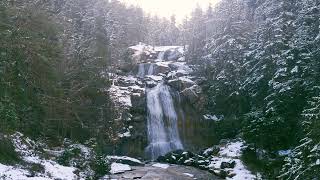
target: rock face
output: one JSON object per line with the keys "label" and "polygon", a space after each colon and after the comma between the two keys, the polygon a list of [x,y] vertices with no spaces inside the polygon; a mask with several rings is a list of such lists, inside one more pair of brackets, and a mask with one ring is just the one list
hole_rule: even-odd
{"label": "rock face", "polygon": [[[139,156],[140,157],[145,156],[147,152],[152,152],[154,158],[169,151],[182,148],[193,149],[206,146],[210,143],[206,137],[202,132],[203,128],[207,128],[208,124],[201,125],[200,121],[201,117],[197,110],[201,110],[202,104],[201,98],[203,98],[201,88],[196,83],[198,78],[192,76],[193,71],[191,66],[184,62],[183,51],[183,47],[175,46],[166,46],[154,47],[140,44],[129,48],[133,55],[127,66],[122,64],[118,73],[113,75],[113,80],[114,84],[109,91],[112,96],[118,112],[117,122],[119,123],[119,127],[118,139],[116,144],[119,155]],[[164,84],[159,89],[158,93],[155,93],[153,99],[148,98],[148,94],[157,88],[159,84]],[[128,69],[121,71],[122,67],[131,67],[131,70]],[[151,117],[149,115],[154,109],[156,114]],[[158,124],[155,122],[163,122],[163,127]],[[157,141],[155,141],[155,137],[159,137]],[[149,107],[152,103],[153,107]]]}

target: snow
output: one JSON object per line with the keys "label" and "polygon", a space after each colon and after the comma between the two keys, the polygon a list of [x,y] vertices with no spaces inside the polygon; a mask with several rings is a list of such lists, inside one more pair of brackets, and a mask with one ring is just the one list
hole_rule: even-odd
{"label": "snow", "polygon": [[139,80],[135,77],[130,75],[131,76],[121,76],[120,79],[125,80],[123,81],[134,83],[138,81]]}
{"label": "snow", "polygon": [[151,79],[155,81],[162,81],[163,79],[163,77],[161,76],[151,75],[150,75],[146,76],[146,77]]}
{"label": "snow", "polygon": [[241,156],[242,150],[244,147],[244,142],[242,141],[235,141],[237,142],[232,142],[227,144],[226,146],[222,147],[221,148],[219,154],[224,157],[230,157],[237,158]]}
{"label": "snow", "polygon": [[136,51],[144,51],[148,49],[149,51],[149,49],[153,49],[153,47],[140,42],[138,45],[132,46],[128,48],[135,50]]}
{"label": "snow", "polygon": [[210,165],[209,166],[210,168],[215,169],[220,169],[221,163],[224,162],[236,161],[236,165],[233,169],[229,168],[225,168],[225,170],[230,171],[231,171],[232,174],[234,174],[236,175],[231,178],[227,178],[225,179],[232,180],[245,180],[243,179],[251,180],[255,179],[255,175],[254,175],[248,170],[246,168],[240,159],[227,158],[223,158],[215,157],[210,160],[212,160]]}
{"label": "snow", "polygon": [[128,97],[119,97],[119,99],[118,99],[120,103],[124,104],[126,106],[131,107],[132,106],[131,101],[132,100]]}
{"label": "snow", "polygon": [[150,52],[150,50],[158,52],[162,52],[170,50],[174,50],[176,49],[181,53],[185,52],[183,50],[183,46],[151,46],[140,42],[138,45],[133,46],[129,47],[131,49],[137,51],[141,51],[139,52],[149,50]]}
{"label": "snow", "polygon": [[152,165],[154,167],[163,168],[161,169],[166,169],[170,167],[170,165],[166,164],[157,163]]}
{"label": "snow", "polygon": [[112,162],[111,167],[110,173],[113,174],[115,174],[122,173],[126,171],[130,171],[131,169],[132,168],[128,165],[119,163],[113,163]]}
{"label": "snow", "polygon": [[160,52],[161,52],[173,49],[178,49],[179,51],[180,53],[181,51],[181,47],[182,49],[182,53],[183,51],[183,47],[181,46],[155,46],[154,49],[155,51]]}
{"label": "snow", "polygon": [[127,160],[138,163],[142,164],[142,162],[140,160],[133,158],[125,156],[107,156],[107,159],[113,160],[111,159],[118,160]]}
{"label": "snow", "polygon": [[222,119],[220,119],[215,115],[205,114],[207,115],[203,115],[204,119],[209,120],[217,121],[217,122],[221,120]]}
{"label": "snow", "polygon": [[248,170],[240,159],[241,153],[242,153],[242,149],[245,148],[244,143],[242,140],[237,140],[239,141],[231,142],[220,148],[219,157],[214,157],[212,158],[210,163],[209,168],[214,169],[220,169],[221,163],[224,162],[228,162],[235,161],[236,163],[235,167],[231,169],[232,168],[225,168],[225,170],[229,171],[233,174],[235,174],[236,175],[231,178],[226,178],[229,180],[242,180],[246,179],[248,180],[252,180],[256,178],[256,176],[254,175]]}
{"label": "snow", "polygon": [[121,138],[126,137],[130,137],[131,135],[130,131],[128,131],[124,133],[120,133],[117,135]]}
{"label": "snow", "polygon": [[77,168],[63,166],[56,163],[56,162],[48,160],[42,160],[41,163],[45,168],[45,171],[46,175],[54,179],[63,179],[67,180],[76,179],[76,175],[73,173],[76,169]]}
{"label": "snow", "polygon": [[166,61],[158,60],[160,61],[156,62],[156,65],[159,66],[165,67],[169,67],[169,63],[170,64],[173,62],[171,61]]}
{"label": "snow", "polygon": [[194,175],[189,173],[182,173],[185,175],[190,177],[194,177]]}
{"label": "snow", "polygon": [[183,75],[185,76],[190,74],[194,71],[185,63],[187,62],[174,62],[170,64],[172,65],[174,70],[170,71],[167,76],[168,77],[173,77],[179,75]]}
{"label": "snow", "polygon": [[125,106],[126,107],[131,107],[132,105],[130,95],[130,91],[129,91],[118,86],[112,85],[110,89],[109,88],[109,92],[110,92],[112,96],[111,96],[115,102],[117,102],[121,105]]}
{"label": "snow", "polygon": [[34,177],[30,177],[30,172],[18,166],[14,167],[15,166],[9,166],[0,164],[0,177],[5,177],[5,179],[14,180],[20,180],[18,179],[25,180],[23,179],[31,180],[29,179],[36,180],[42,180],[55,179],[68,180],[77,179],[77,176],[73,173],[77,169],[73,167],[68,167],[60,165],[55,162],[51,160],[41,159],[37,152],[35,151],[35,147],[36,143],[29,138],[25,137],[21,133],[17,132],[11,136],[15,149],[20,155],[23,160],[29,163],[39,164],[43,166],[45,173],[43,174],[38,174]]}
{"label": "snow", "polygon": [[254,175],[248,170],[246,168],[242,162],[241,160],[237,159],[235,160],[236,164],[235,169],[234,167],[233,171],[236,175],[234,177],[230,178],[225,178],[228,180],[228,179],[231,180],[245,180],[243,179],[251,180],[256,179],[256,176]]}
{"label": "snow", "polygon": [[[35,179],[34,177],[27,177],[31,175],[30,174],[27,170],[25,170],[11,166],[7,166],[7,165],[0,164],[0,178],[2,178],[6,180],[18,180],[18,179],[22,180],[26,180]],[[38,179],[48,180],[50,178],[46,178],[40,177]]]}
{"label": "snow", "polygon": [[127,89],[132,90],[136,90],[144,92],[145,90],[145,88],[141,88],[140,86],[136,85],[132,86],[128,86],[130,87]]}
{"label": "snow", "polygon": [[298,72],[298,66],[295,66],[291,71],[292,75],[293,74]]}
{"label": "snow", "polygon": [[292,153],[292,151],[290,150],[279,150],[278,152],[279,156],[286,156]]}
{"label": "snow", "polygon": [[179,77],[179,80],[193,84],[195,84],[195,82],[190,79],[188,78],[190,77],[187,77],[183,76],[185,77]]}

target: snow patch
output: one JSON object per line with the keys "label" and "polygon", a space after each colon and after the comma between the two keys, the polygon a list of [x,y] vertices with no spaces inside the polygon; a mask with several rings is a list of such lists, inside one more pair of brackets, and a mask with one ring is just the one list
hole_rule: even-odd
{"label": "snow patch", "polygon": [[127,137],[131,137],[131,135],[130,131],[128,131],[124,133],[118,133],[118,135],[120,138]]}
{"label": "snow patch", "polygon": [[279,156],[286,156],[292,153],[292,151],[290,150],[279,150],[278,153]]}
{"label": "snow patch", "polygon": [[154,167],[163,168],[161,169],[166,169],[170,167],[170,165],[166,164],[157,163],[152,165]]}
{"label": "snow patch", "polygon": [[105,158],[112,160],[126,160],[134,162],[141,164],[143,163],[139,160],[134,158],[133,158],[125,156],[108,156]]}
{"label": "snow patch", "polygon": [[131,167],[129,165],[118,163],[113,163],[111,164],[111,168],[110,172],[111,174],[115,174],[122,173],[126,171],[131,171]]}
{"label": "snow patch", "polygon": [[193,84],[195,84],[194,80],[193,82],[189,77],[184,77],[186,76],[182,77],[179,77],[179,80]]}
{"label": "snow patch", "polygon": [[216,121],[217,122],[222,120],[215,115],[205,114],[207,115],[203,115],[203,116],[205,120],[209,120]]}
{"label": "snow patch", "polygon": [[192,178],[193,176],[194,178],[194,175],[189,173],[183,173],[183,174]]}
{"label": "snow patch", "polygon": [[109,88],[109,92],[110,92],[112,96],[111,96],[114,101],[115,102],[116,102],[125,107],[131,107],[132,105],[130,95],[130,91],[126,90],[128,88],[123,88],[119,86],[112,85],[110,89]]}
{"label": "snow patch", "polygon": [[226,157],[239,158],[242,154],[242,150],[245,146],[244,147],[244,142],[242,141],[235,141],[237,142],[233,142],[229,143],[223,147],[220,148],[220,150],[219,154],[224,157]]}
{"label": "snow patch", "polygon": [[8,166],[0,164],[0,177],[5,177],[5,179],[14,179],[12,180],[21,179],[55,179],[68,180],[77,179],[77,175],[73,174],[76,168],[63,166],[51,160],[41,159],[36,150],[36,143],[29,138],[24,136],[22,133],[17,132],[11,136],[16,151],[19,153],[23,160],[29,163],[39,164],[44,167],[45,173],[43,174],[37,174],[36,177],[30,177],[30,172],[19,167]]}
{"label": "snow patch", "polygon": [[151,79],[155,81],[162,81],[163,79],[163,77],[161,76],[151,75],[150,75],[146,76],[146,77]]}

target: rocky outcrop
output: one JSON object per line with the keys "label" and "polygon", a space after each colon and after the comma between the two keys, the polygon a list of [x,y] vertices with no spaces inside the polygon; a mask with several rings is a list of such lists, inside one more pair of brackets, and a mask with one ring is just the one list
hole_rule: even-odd
{"label": "rocky outcrop", "polygon": [[242,140],[237,140],[233,141],[229,141],[224,145],[214,146],[208,149],[201,151],[198,154],[187,151],[179,150],[171,152],[165,155],[158,158],[157,161],[164,163],[183,165],[195,167],[202,170],[205,170],[213,174],[222,178],[230,178],[234,177],[236,179],[254,179],[255,176],[249,171],[245,167],[240,159],[241,153],[242,153],[242,149],[246,148]]}

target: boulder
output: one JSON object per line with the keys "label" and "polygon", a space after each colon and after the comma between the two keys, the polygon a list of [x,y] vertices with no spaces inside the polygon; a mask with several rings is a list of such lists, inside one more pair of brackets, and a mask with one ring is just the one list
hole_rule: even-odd
{"label": "boulder", "polygon": [[228,177],[228,173],[226,171],[222,170],[218,171],[214,171],[214,174],[224,179],[227,177]]}
{"label": "boulder", "polygon": [[178,70],[179,66],[177,64],[171,63],[169,64],[168,65],[171,71],[173,71]]}
{"label": "boulder", "polygon": [[214,146],[212,147],[207,149],[202,151],[202,152],[199,153],[206,157],[214,156],[218,155],[219,151],[220,151],[220,147],[218,146]]}
{"label": "boulder", "polygon": [[170,70],[171,69],[167,66],[157,65],[154,67],[154,70],[155,74],[161,74],[159,73],[165,74],[169,72]]}
{"label": "boulder", "polygon": [[168,81],[168,84],[175,89],[179,91],[181,91],[188,88],[192,87],[192,86],[196,84],[191,80],[185,77],[179,77],[179,78],[171,80]]}

